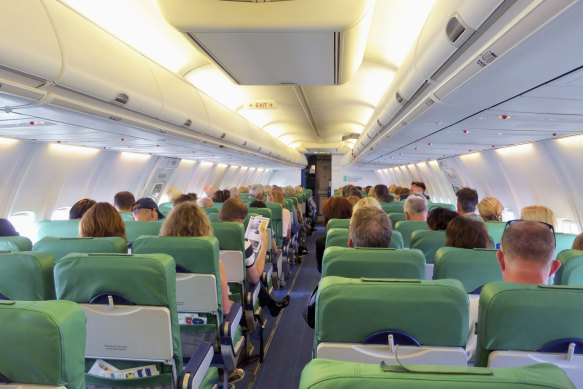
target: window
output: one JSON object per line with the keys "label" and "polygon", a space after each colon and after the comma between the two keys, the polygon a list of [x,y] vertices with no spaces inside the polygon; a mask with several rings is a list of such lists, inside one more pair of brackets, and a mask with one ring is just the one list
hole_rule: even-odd
{"label": "window", "polygon": [[15,228],[20,234],[22,236],[28,237],[33,243],[36,241],[37,233],[37,228],[35,220],[35,216],[34,212],[25,211],[23,212],[18,212],[13,214],[8,217],[8,220],[13,224]]}
{"label": "window", "polygon": [[51,220],[68,220],[69,218],[69,211],[72,207],[61,207],[54,210],[51,215]]}
{"label": "window", "polygon": [[578,234],[580,233],[580,229],[577,223],[573,220],[566,218],[557,218],[557,232],[574,234]]}

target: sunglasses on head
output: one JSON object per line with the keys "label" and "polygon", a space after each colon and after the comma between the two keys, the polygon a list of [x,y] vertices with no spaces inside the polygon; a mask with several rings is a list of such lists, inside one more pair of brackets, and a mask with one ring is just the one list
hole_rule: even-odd
{"label": "sunglasses on head", "polygon": [[[556,248],[556,240],[555,231],[553,225],[544,222],[538,221],[532,221],[543,225],[544,225],[551,230],[554,240],[554,244]],[[524,222],[528,220],[519,219],[515,219],[513,220],[507,221],[506,226],[505,224],[504,230],[505,230],[511,225],[520,222]]]}

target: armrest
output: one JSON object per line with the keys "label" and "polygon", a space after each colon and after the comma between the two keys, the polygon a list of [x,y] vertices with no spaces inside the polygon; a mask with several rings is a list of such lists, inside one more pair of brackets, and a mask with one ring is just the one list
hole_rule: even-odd
{"label": "armrest", "polygon": [[202,343],[193,354],[188,363],[184,368],[183,372],[180,377],[178,385],[180,389],[197,389],[201,384],[210,366],[214,353],[213,346],[209,343]]}
{"label": "armrest", "polygon": [[271,278],[272,268],[273,270],[272,262],[266,262],[264,266],[264,269],[261,275],[261,281],[266,288],[268,287],[268,283],[270,276]]}
{"label": "armrest", "polygon": [[257,301],[259,294],[260,288],[260,284],[257,284],[253,285],[248,285],[247,290],[247,292],[245,296],[245,310],[249,310],[253,312],[254,310],[256,300]]}
{"label": "armrest", "polygon": [[238,303],[232,303],[230,311],[228,315],[224,316],[223,322],[220,329],[221,333],[221,337],[227,337],[231,338],[234,336],[236,328],[240,325],[240,323],[242,316],[242,306]]}

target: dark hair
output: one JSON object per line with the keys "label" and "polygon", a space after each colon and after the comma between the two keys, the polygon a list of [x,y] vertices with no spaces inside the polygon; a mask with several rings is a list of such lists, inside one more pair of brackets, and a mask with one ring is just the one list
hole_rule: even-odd
{"label": "dark hair", "polygon": [[183,203],[189,201],[196,201],[196,195],[193,196],[192,194],[182,194],[180,195],[174,199],[173,204],[175,206],[176,206],[181,203]]}
{"label": "dark hair", "polygon": [[11,222],[9,220],[5,219],[1,218],[3,219],[0,219],[0,236],[19,236],[19,234],[15,229]]}
{"label": "dark hair", "polygon": [[425,192],[426,188],[426,186],[423,182],[415,181],[410,184],[415,186],[416,186],[420,188]]}
{"label": "dark hair", "polygon": [[379,184],[374,187],[374,195],[380,202],[385,203],[389,203],[394,201],[394,197],[390,195],[389,190],[387,186],[383,184]]}
{"label": "dark hair", "polygon": [[459,190],[456,194],[457,200],[460,207],[464,212],[476,212],[476,207],[478,203],[478,194],[476,190],[470,188],[464,187]]}
{"label": "dark hair", "polygon": [[448,223],[456,217],[459,216],[457,212],[449,210],[450,209],[440,207],[436,207],[430,211],[429,215],[427,219],[428,226],[430,230],[446,230]]}
{"label": "dark hair", "polygon": [[212,195],[211,200],[212,198],[213,202],[218,202],[223,203],[228,199],[230,198],[230,192],[227,190],[218,190]]}
{"label": "dark hair", "polygon": [[133,194],[131,192],[127,191],[122,191],[115,194],[114,199],[114,205],[120,210],[124,210],[124,211],[128,210],[131,211],[132,207],[135,202],[135,198]]}
{"label": "dark hair", "polygon": [[347,186],[343,191],[343,197],[347,198],[345,197],[355,196],[361,199],[363,196],[362,192],[356,187],[352,186]]}
{"label": "dark hair", "polygon": [[263,201],[259,200],[255,200],[249,204],[249,207],[256,208],[267,208],[267,206]]}
{"label": "dark hair", "polygon": [[322,213],[324,216],[324,225],[326,226],[329,220],[333,218],[340,219],[347,219],[351,218],[352,214],[352,205],[346,198],[342,197],[329,197],[324,203],[322,207]]}
{"label": "dark hair", "polygon": [[70,220],[77,219],[81,219],[86,212],[89,208],[98,203],[94,200],[85,198],[80,200],[73,205],[69,211],[69,218]]}
{"label": "dark hair", "polygon": [[236,219],[240,219],[244,220],[248,214],[248,210],[246,205],[241,199],[237,198],[230,198],[225,201],[219,212],[219,216],[218,217],[220,221],[235,221]]}
{"label": "dark hair", "polygon": [[465,216],[459,216],[450,221],[446,229],[446,241],[445,246],[469,249],[478,248],[488,248],[492,246],[489,234],[484,223]]}

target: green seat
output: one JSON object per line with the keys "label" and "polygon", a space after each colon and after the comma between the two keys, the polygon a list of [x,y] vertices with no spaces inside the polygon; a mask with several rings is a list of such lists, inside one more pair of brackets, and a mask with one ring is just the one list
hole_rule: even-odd
{"label": "green seat", "polygon": [[385,213],[389,214],[390,213],[404,213],[404,202],[396,201],[389,203],[380,203],[381,207]]}
{"label": "green seat", "polygon": [[341,228],[348,229],[349,227],[350,219],[330,219],[326,227],[328,229],[337,228]]}
{"label": "green seat", "polygon": [[219,213],[219,209],[214,207],[202,207],[202,208],[207,214],[208,215],[213,214],[217,214]]}
{"label": "green seat", "polygon": [[79,236],[79,223],[80,219],[75,219],[73,220],[42,220],[37,222],[37,239],[40,240],[47,236],[56,237],[75,237]]}
{"label": "green seat", "polygon": [[32,243],[30,239],[26,237],[22,236],[2,236],[0,239],[0,251],[32,251]]}
{"label": "green seat", "polygon": [[427,263],[434,263],[434,258],[435,252],[440,248],[445,246],[446,237],[445,236],[445,231],[442,230],[438,231],[434,231],[428,230],[426,231],[418,230],[413,232],[411,237],[410,248],[420,249],[424,254]]}
{"label": "green seat", "polygon": [[505,228],[506,224],[505,222],[486,222],[485,224],[488,232],[491,237],[493,240],[495,246],[499,244],[500,244],[503,232]]}
{"label": "green seat", "polygon": [[158,208],[161,213],[166,216],[167,216],[174,207],[174,206],[173,202],[166,202],[158,205]]}
{"label": "green seat", "polygon": [[392,226],[393,230],[394,230],[398,221],[405,221],[406,219],[405,214],[403,213],[399,213],[395,212],[393,213],[389,213],[388,215],[391,221]]}
{"label": "green seat", "polygon": [[397,221],[395,227],[395,229],[401,233],[403,237],[404,247],[411,247],[411,237],[414,231],[423,230],[427,230],[428,228],[427,222],[419,221]]}
{"label": "green seat", "polygon": [[272,217],[271,224],[275,234],[275,238],[277,247],[281,249],[283,245],[283,223],[282,218],[283,208],[281,204],[275,203],[267,203],[267,207],[271,210]]}
{"label": "green seat", "polygon": [[20,384],[47,385],[55,387],[62,386],[72,389],[85,389],[85,349],[86,333],[85,324],[86,320],[85,313],[77,304],[67,301],[0,301],[0,342],[2,346],[0,354],[0,371],[10,383],[8,387],[20,388]]}
{"label": "green seat", "polygon": [[437,250],[434,257],[434,268],[433,279],[441,279],[452,278],[461,281],[467,293],[472,292],[489,282],[498,281],[502,281],[502,273],[496,256],[497,250],[487,249],[465,249],[450,247],[442,247]]}
{"label": "green seat", "polygon": [[[326,247],[331,247],[335,246],[342,247],[348,247],[349,230],[344,228],[333,228],[327,230],[326,241]],[[393,231],[389,244],[388,248],[401,249],[403,248],[403,239],[401,233],[397,231]]]}
{"label": "green seat", "polygon": [[220,210],[222,208],[223,202],[214,202],[213,205],[214,203],[214,208],[216,208]]}
{"label": "green seat", "polygon": [[86,237],[66,238],[46,237],[35,243],[33,247],[33,251],[39,251],[51,254],[57,261],[63,257],[70,253],[127,253],[127,245],[125,239],[118,237],[104,237],[96,238]]}
{"label": "green seat", "polygon": [[583,251],[570,249],[571,250],[564,250],[560,252],[557,258],[562,264],[555,274],[554,281],[554,285],[562,285],[583,286]]}
{"label": "green seat", "polygon": [[219,222],[219,220],[218,213],[208,213],[207,215],[209,219],[210,222]]}
{"label": "green seat", "polygon": [[322,277],[331,276],[337,276],[351,278],[388,278],[421,279],[425,278],[425,259],[420,251],[416,250],[404,250],[369,248],[357,248],[329,247],[324,251],[322,266]]}
{"label": "green seat", "polygon": [[162,225],[163,221],[135,221],[131,222],[127,221],[129,222],[125,222],[125,230],[127,241],[130,244],[134,242],[139,236],[144,235],[158,235]]}
{"label": "green seat", "polygon": [[52,255],[46,253],[45,252],[23,252],[0,253],[0,299],[5,298],[9,300],[25,300],[29,301],[46,300],[51,300],[55,299],[53,276],[53,268],[56,261]]}
{"label": "green seat", "polygon": [[566,250],[570,250],[574,241],[577,236],[577,234],[562,233],[555,233],[556,245],[556,255],[558,255],[561,251]]}
{"label": "green seat", "polygon": [[531,388],[566,389],[574,388],[573,384],[561,369],[551,364],[542,364],[513,368],[503,368],[499,369],[409,365],[405,368],[400,366],[389,366],[385,365],[335,361],[323,359],[313,359],[302,370],[299,389],[347,389],[352,388],[367,389],[390,388],[438,389],[494,388],[521,389],[527,387]]}
{"label": "green seat", "polygon": [[[387,346],[387,340],[392,336],[394,344],[399,344],[399,359],[405,363],[449,365],[465,366],[468,362],[465,347],[468,335],[469,301],[461,283],[456,280],[438,280],[434,281],[395,279],[348,278],[329,276],[320,281],[316,299],[315,344],[317,358],[377,363],[383,360],[390,364],[397,363],[391,348]],[[407,338],[418,345],[411,346],[402,338]]]}
{"label": "green seat", "polygon": [[[176,282],[175,261],[167,254],[157,254],[126,255],[118,254],[70,254],[56,263],[54,271],[56,296],[60,300],[68,300],[80,303],[88,316],[86,356],[88,357],[87,368],[91,367],[94,358],[101,358],[120,368],[143,366],[151,363],[155,360],[174,361],[177,373],[182,372],[182,357],[179,327],[176,304]],[[177,377],[173,375],[171,366],[167,363],[156,363],[161,375],[143,378],[136,378],[128,382],[128,386],[172,386]],[[115,302],[113,308],[99,303],[88,305],[91,301],[100,296],[106,296],[118,295],[135,305],[130,308],[120,302]],[[114,385],[125,386],[118,380],[86,374],[87,385],[110,386]],[[152,350],[153,344],[160,344],[160,350]],[[136,325],[136,323],[149,323],[149,325]],[[112,343],[117,347],[106,347]]]}
{"label": "green seat", "polygon": [[133,214],[128,212],[120,212],[120,215],[124,223],[130,221],[134,221]]}
{"label": "green seat", "polygon": [[455,204],[439,203],[430,203],[432,204],[428,204],[428,210],[430,213],[433,209],[438,208],[445,208],[455,212],[457,211],[457,207]]}

